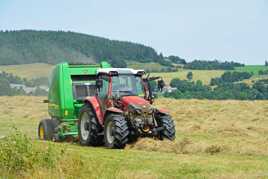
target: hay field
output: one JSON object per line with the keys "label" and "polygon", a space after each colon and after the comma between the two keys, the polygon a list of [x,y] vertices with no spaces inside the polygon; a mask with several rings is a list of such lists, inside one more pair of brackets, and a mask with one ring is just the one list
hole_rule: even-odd
{"label": "hay field", "polygon": [[47,105],[42,103],[43,97],[22,97],[0,97],[0,136],[6,135],[12,131],[11,129],[14,125],[32,138],[37,145],[52,145],[61,150],[63,147],[67,154],[59,163],[56,169],[47,170],[41,168],[24,173],[21,177],[30,178],[129,178],[268,178],[268,101],[222,101],[158,99],[155,105],[159,107],[169,109],[176,123],[177,137],[175,142],[163,141],[158,141],[151,139],[141,139],[136,144],[128,145],[125,150],[110,150],[103,147],[81,147],[77,144],[40,142],[36,140],[38,120],[47,117],[46,109]]}
{"label": "hay field", "polygon": [[268,70],[268,67],[263,65],[247,65],[243,67],[236,67],[235,70],[241,72],[247,72],[255,74],[253,75],[258,75],[258,72],[261,70]]}
{"label": "hay field", "polygon": [[153,70],[157,71],[161,70],[164,66],[158,63],[152,63],[154,62],[148,63],[141,63],[137,62],[133,63],[129,62],[131,63],[127,63],[127,66],[130,68],[136,69]]}
{"label": "hay field", "polygon": [[46,64],[42,63],[36,63],[34,64],[13,65],[6,65],[0,66],[0,71],[5,71],[5,72],[14,74],[20,77],[30,79],[40,77],[47,77],[50,73],[53,67],[53,65]]}
{"label": "hay field", "polygon": [[173,78],[187,79],[187,73],[191,71],[193,74],[193,81],[201,80],[204,84],[209,84],[211,79],[216,77],[220,77],[224,72],[223,70],[187,70],[182,69],[177,72],[161,73],[151,73],[152,76],[159,76],[163,77],[163,78],[167,85]]}

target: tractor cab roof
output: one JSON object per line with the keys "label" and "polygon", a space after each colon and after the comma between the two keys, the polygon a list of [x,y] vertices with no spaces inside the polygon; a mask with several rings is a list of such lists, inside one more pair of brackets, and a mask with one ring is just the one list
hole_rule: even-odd
{"label": "tractor cab roof", "polygon": [[98,75],[103,74],[107,74],[112,76],[121,74],[125,75],[130,74],[137,75],[141,76],[145,74],[145,71],[143,70],[137,70],[129,68],[101,68],[103,69],[98,69],[97,72]]}

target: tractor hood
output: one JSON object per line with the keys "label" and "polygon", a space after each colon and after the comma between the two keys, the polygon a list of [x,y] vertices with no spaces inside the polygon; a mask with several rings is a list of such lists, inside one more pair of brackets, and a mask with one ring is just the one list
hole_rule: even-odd
{"label": "tractor hood", "polygon": [[148,102],[148,101],[141,97],[137,96],[123,96],[125,97],[121,97],[123,98],[121,99],[124,106],[126,106],[126,107],[131,104],[139,106],[147,106],[151,104]]}

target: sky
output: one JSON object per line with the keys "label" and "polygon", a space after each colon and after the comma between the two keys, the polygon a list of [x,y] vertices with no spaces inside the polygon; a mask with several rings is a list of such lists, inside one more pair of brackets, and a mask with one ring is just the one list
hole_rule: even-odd
{"label": "sky", "polygon": [[140,43],[153,47],[158,53],[162,52],[165,56],[172,55],[176,55],[191,61],[195,59],[208,60],[212,60],[216,59],[224,61],[228,61],[232,60],[248,64],[264,64],[264,60],[268,60],[268,0],[169,0],[60,0],[0,0],[0,30],[7,30],[33,29],[40,30],[59,30],[79,32],[104,37],[111,39],[128,41]]}

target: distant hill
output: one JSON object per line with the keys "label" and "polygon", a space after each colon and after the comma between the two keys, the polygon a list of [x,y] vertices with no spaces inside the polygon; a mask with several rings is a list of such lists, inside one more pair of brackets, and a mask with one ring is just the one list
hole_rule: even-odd
{"label": "distant hill", "polygon": [[23,30],[18,31],[0,31],[0,65],[28,64],[33,63],[44,63],[55,64],[63,61],[74,62],[98,62],[104,59],[107,60],[115,66],[120,67],[125,67],[127,62],[154,62],[167,65],[167,61],[163,58],[162,54],[158,54],[153,48],[140,44],[113,40],[79,33],[58,31],[45,31]]}

